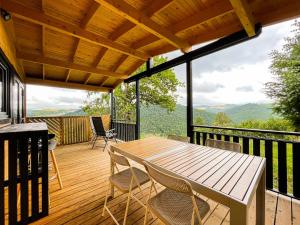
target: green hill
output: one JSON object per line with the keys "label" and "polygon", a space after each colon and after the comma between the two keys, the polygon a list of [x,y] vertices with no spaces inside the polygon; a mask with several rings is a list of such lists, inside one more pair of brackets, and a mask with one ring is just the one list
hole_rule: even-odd
{"label": "green hill", "polygon": [[242,121],[252,119],[261,120],[265,120],[270,118],[271,117],[278,117],[278,115],[274,114],[273,114],[271,106],[271,104],[256,104],[250,103],[252,104],[238,105],[229,108],[223,111],[231,118],[231,120],[235,123],[239,123]]}

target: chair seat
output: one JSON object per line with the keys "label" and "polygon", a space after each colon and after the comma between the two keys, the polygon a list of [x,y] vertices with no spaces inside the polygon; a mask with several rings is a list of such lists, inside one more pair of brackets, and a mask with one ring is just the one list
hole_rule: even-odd
{"label": "chair seat", "polygon": [[[193,209],[193,205],[191,197],[185,194],[180,193],[167,188],[166,188],[155,196],[148,200],[148,205],[152,212],[161,220],[166,224],[171,225],[190,225],[192,216]],[[195,199],[198,206],[200,216],[202,218],[206,215],[210,208],[207,202],[200,198],[195,195]],[[199,224],[197,220],[196,220],[195,224]]]}
{"label": "chair seat", "polygon": [[[122,171],[109,177],[110,182],[115,186],[122,192],[126,193],[129,192],[130,184],[132,176],[132,172],[131,172],[130,168],[127,169]],[[142,185],[150,181],[148,174],[137,168],[133,167],[132,168],[137,178],[138,182],[138,183],[137,182],[133,181],[133,185],[132,190],[138,187],[138,184]]]}

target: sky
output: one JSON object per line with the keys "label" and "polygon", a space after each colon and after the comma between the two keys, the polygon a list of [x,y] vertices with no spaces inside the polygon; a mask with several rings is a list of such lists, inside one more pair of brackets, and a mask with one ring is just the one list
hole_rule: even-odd
{"label": "sky", "polygon": [[[280,50],[284,42],[284,38],[291,35],[293,21],[286,22],[263,28],[262,34],[258,37],[249,41],[223,50],[193,61],[193,98],[194,106],[207,105],[234,104],[259,103],[266,103],[271,101],[264,93],[264,84],[272,80],[273,78],[269,68],[271,64],[270,54],[272,50]],[[31,85],[27,85],[27,109],[43,109],[47,108],[68,109],[77,109],[81,107],[87,95],[86,91],[39,86]],[[174,68],[177,78],[181,81],[185,83],[185,65],[181,65]],[[178,103],[186,105],[186,88],[179,88],[177,92],[178,96]],[[182,54],[179,50],[164,55],[170,59],[174,58]],[[194,45],[193,49],[200,47]]]}

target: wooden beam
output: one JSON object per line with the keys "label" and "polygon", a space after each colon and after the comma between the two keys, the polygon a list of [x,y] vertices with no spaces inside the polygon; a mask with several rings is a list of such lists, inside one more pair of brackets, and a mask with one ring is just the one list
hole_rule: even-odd
{"label": "wooden beam", "polygon": [[88,42],[108,48],[124,54],[133,56],[133,57],[141,59],[145,61],[150,57],[146,53],[130,48],[123,44],[109,40],[109,39],[91,32],[83,29],[79,26],[74,25],[58,19],[43,13],[41,11],[29,8],[15,2],[12,2],[8,0],[2,0],[2,6],[0,6],[13,14],[13,16],[17,17],[33,23],[42,25],[48,28],[74,37],[79,38]]}
{"label": "wooden beam", "polygon": [[105,70],[102,70],[95,67],[91,67],[73,63],[74,62],[63,61],[34,54],[23,53],[17,52],[17,58],[22,59],[22,60],[36,63],[49,65],[70,69],[77,70],[85,72],[94,73],[103,75],[116,78],[125,79],[128,77],[127,75],[114,72]]}
{"label": "wooden beam", "polygon": [[92,73],[88,73],[87,76],[86,81],[85,79],[84,84],[87,84],[91,77],[92,77]]}
{"label": "wooden beam", "polygon": [[111,70],[111,71],[116,72],[117,70],[123,63],[127,58],[127,56],[126,55],[122,55],[115,65],[114,64]]}
{"label": "wooden beam", "polygon": [[[147,5],[141,10],[142,12],[143,13],[149,17],[151,17],[155,14],[158,13],[168,6],[174,0],[163,0],[165,1],[158,0],[154,0],[153,2],[152,0],[151,6]],[[135,27],[136,27],[136,24],[132,23],[133,22],[126,20],[128,21],[126,21],[118,27],[109,35],[109,39],[113,41],[115,41],[123,35],[128,32]],[[102,53],[102,56],[97,59],[99,59],[98,63],[100,63],[101,60],[104,56],[108,49],[106,48],[104,48],[99,51]]]}
{"label": "wooden beam", "polygon": [[86,85],[77,83],[73,83],[69,82],[67,83],[62,81],[46,80],[39,79],[35,78],[27,77],[25,79],[25,83],[28,84],[39,85],[46,86],[63,88],[78,89],[92,91],[104,92],[108,92],[113,89],[112,88],[106,87],[102,87],[91,85]]}
{"label": "wooden beam", "polygon": [[100,86],[100,87],[104,85],[107,80],[110,78],[108,77],[104,77],[99,86]]}
{"label": "wooden beam", "polygon": [[42,76],[44,81],[46,78],[45,70],[45,66],[46,65],[42,64]]}
{"label": "wooden beam", "polygon": [[[100,6],[99,4],[93,1],[87,12],[82,20],[80,24],[80,26],[82,29],[86,29],[87,26],[96,13]],[[74,63],[77,52],[79,47],[80,41],[80,39],[76,39],[75,44],[74,42],[74,47],[72,55],[72,59],[71,59],[73,63]],[[70,69],[69,71],[68,69],[66,79],[65,81],[67,82],[69,78],[70,73]],[[87,85],[88,79],[83,83]],[[88,74],[91,75],[91,73]],[[88,78],[90,77],[89,75]]]}
{"label": "wooden beam", "polygon": [[191,46],[189,43],[184,40],[181,39],[169,31],[169,30],[162,26],[158,24],[126,2],[122,0],[95,0],[98,2],[105,7],[106,7],[116,13],[141,27],[156,36],[165,40],[175,47],[180,49],[184,52],[188,52],[190,50]]}
{"label": "wooden beam", "polygon": [[252,13],[251,9],[246,0],[230,0],[231,3],[235,12],[244,28],[246,31],[249,37],[251,37],[255,35],[255,22]]}
{"label": "wooden beam", "polygon": [[66,81],[67,83],[70,77],[71,69],[68,69],[66,73],[65,83]]}
{"label": "wooden beam", "polygon": [[[219,2],[214,4],[207,9],[203,10],[199,14],[198,12],[191,16],[175,24],[170,28],[173,33],[176,34],[183,31],[191,28],[195,26],[198,26],[215,19],[226,14],[234,12],[233,11],[233,9],[230,3],[226,1],[221,1]],[[131,45],[134,49],[138,49],[142,47],[146,46],[156,41],[159,41],[160,39],[153,35],[150,35]]]}

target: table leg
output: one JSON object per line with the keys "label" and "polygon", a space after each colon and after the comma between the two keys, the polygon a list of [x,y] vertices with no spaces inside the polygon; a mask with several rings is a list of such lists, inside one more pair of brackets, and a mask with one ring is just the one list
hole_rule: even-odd
{"label": "table leg", "polygon": [[248,207],[245,205],[236,201],[232,200],[232,201],[230,204],[230,225],[248,225]]}
{"label": "table leg", "polygon": [[[114,173],[114,162],[113,164],[112,160],[110,160],[111,174],[112,176]],[[114,198],[114,185],[110,184],[111,188],[111,192],[110,197],[113,198]]]}
{"label": "table leg", "polygon": [[266,181],[266,169],[264,169],[262,176],[257,188],[256,195],[256,225],[265,225],[265,199]]}

